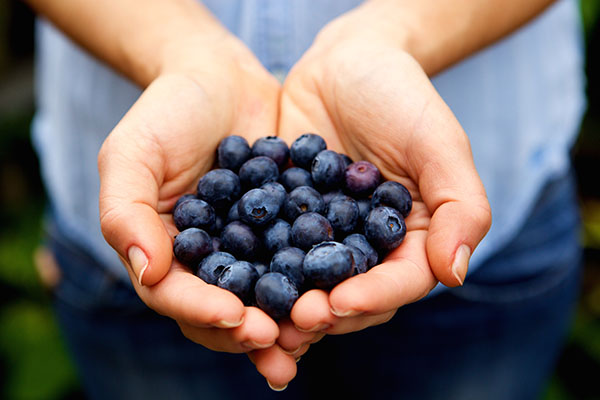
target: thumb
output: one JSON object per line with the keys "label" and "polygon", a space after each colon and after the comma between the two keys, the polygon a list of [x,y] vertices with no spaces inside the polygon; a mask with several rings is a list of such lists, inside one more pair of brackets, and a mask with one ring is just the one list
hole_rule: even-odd
{"label": "thumb", "polygon": [[143,151],[135,151],[126,156],[119,150],[127,147],[130,151],[137,148],[129,146],[121,140],[108,138],[99,153],[98,162],[100,178],[100,221],[103,234],[106,240],[126,262],[141,285],[153,285],[162,279],[169,269],[172,259],[172,240],[157,211],[159,183],[145,161],[136,157],[136,153],[145,157],[147,162],[148,153]]}

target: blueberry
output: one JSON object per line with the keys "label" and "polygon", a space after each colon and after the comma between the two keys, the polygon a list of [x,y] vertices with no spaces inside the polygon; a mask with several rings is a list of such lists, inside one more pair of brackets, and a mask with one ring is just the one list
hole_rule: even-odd
{"label": "blueberry", "polygon": [[204,200],[213,206],[217,211],[226,210],[238,199],[241,193],[241,187],[240,180],[235,173],[228,169],[216,169],[208,172],[201,178],[197,186],[197,193],[198,197]]}
{"label": "blueberry", "polygon": [[344,164],[346,168],[351,164],[353,163],[353,161],[348,155],[344,154],[340,154],[344,161]]}
{"label": "blueberry", "polygon": [[207,283],[216,285],[218,279],[224,269],[228,266],[236,262],[236,258],[229,253],[220,251],[221,252],[214,252],[203,259],[198,268],[197,276],[199,277]]}
{"label": "blueberry", "polygon": [[334,230],[336,234],[343,237],[353,232],[359,220],[359,209],[355,200],[347,196],[338,196],[331,200],[327,208],[326,216]]}
{"label": "blueberry", "polygon": [[300,215],[294,222],[291,231],[292,241],[295,246],[307,251],[314,245],[318,244],[325,241],[330,241],[334,239],[334,231],[329,221],[323,216],[317,213],[311,212]]}
{"label": "blueberry", "polygon": [[371,245],[367,239],[363,234],[356,233],[348,236],[343,240],[343,244],[355,247],[362,251],[362,253],[366,256],[367,266],[369,269],[376,265],[378,261],[378,256],[377,252]]}
{"label": "blueberry", "polygon": [[251,150],[247,140],[237,135],[233,135],[225,138],[221,141],[217,149],[217,157],[220,168],[225,168],[237,172],[243,163],[247,161],[251,156]]}
{"label": "blueberry", "polygon": [[267,182],[259,188],[265,190],[275,196],[280,207],[283,207],[284,202],[287,196],[287,192],[283,185],[277,182]]}
{"label": "blueberry", "polygon": [[293,221],[302,214],[309,212],[324,213],[325,209],[325,205],[321,195],[318,191],[311,187],[305,186],[300,186],[291,191],[288,195],[284,204],[284,214],[288,219],[289,221]]}
{"label": "blueberry", "polygon": [[229,252],[240,259],[249,260],[255,260],[261,257],[261,245],[260,241],[250,227],[240,221],[233,221],[224,227],[221,236],[221,241],[223,249]]}
{"label": "blueberry", "polygon": [[230,208],[228,212],[226,221],[227,223],[235,221],[240,220],[240,218],[238,210],[238,206],[239,200],[235,202],[234,202],[232,206]]}
{"label": "blueberry", "polygon": [[291,225],[283,219],[276,219],[268,224],[262,233],[262,238],[263,244],[267,251],[272,254],[285,247],[290,247],[292,242],[291,237]]}
{"label": "blueberry", "polygon": [[346,197],[346,195],[342,192],[341,188],[336,190],[330,191],[323,194],[322,197],[324,201],[326,206],[334,199],[338,197]]}
{"label": "blueberry", "polygon": [[252,157],[263,156],[271,158],[277,164],[280,169],[282,169],[286,166],[289,159],[289,149],[286,143],[281,138],[274,136],[266,136],[256,140],[252,147]]}
{"label": "blueberry", "polygon": [[212,252],[212,241],[210,236],[204,230],[197,228],[189,228],[179,233],[175,238],[173,248],[175,257],[183,264],[194,269],[200,261],[208,254]]}
{"label": "blueberry", "polygon": [[283,274],[299,289],[301,288],[304,282],[303,267],[303,262],[305,255],[304,251],[295,247],[286,247],[276,252],[273,257],[270,264],[270,272],[278,272]]}
{"label": "blueberry", "polygon": [[345,170],[345,186],[347,190],[352,196],[361,197],[366,197],[372,194],[375,189],[380,185],[381,175],[377,167],[373,164],[367,161],[359,161],[349,165]]}
{"label": "blueberry", "polygon": [[265,190],[261,189],[251,189],[242,196],[238,203],[238,213],[241,220],[246,223],[252,226],[262,226],[266,224],[277,216],[280,209],[280,205],[276,197]]}
{"label": "blueberry", "polygon": [[263,156],[258,156],[247,161],[240,167],[239,174],[239,178],[243,186],[246,190],[259,187],[268,182],[278,181],[279,171],[277,164],[271,158]]}
{"label": "blueberry", "polygon": [[290,147],[290,157],[295,166],[309,170],[313,159],[320,151],[327,149],[326,141],[318,135],[310,133],[302,135],[294,141]]}
{"label": "blueberry", "polygon": [[221,251],[222,246],[220,237],[213,237],[211,238],[212,244],[212,250],[213,252],[217,252]]}
{"label": "blueberry", "polygon": [[308,186],[312,187],[314,186],[310,172],[304,169],[297,167],[292,167],[285,170],[280,176],[279,180],[284,187],[287,191],[291,191],[297,187],[302,186]]}
{"label": "blueberry", "polygon": [[331,191],[341,186],[344,180],[345,164],[343,158],[337,153],[331,150],[323,150],[316,155],[311,164],[311,175],[314,183],[320,190]]}
{"label": "blueberry", "polygon": [[254,265],[246,261],[235,261],[235,262],[225,267],[217,280],[217,286],[232,292],[246,304],[248,304],[252,298],[254,287],[259,277]]}
{"label": "blueberry", "polygon": [[357,229],[363,226],[366,219],[370,210],[371,210],[371,199],[367,198],[362,198],[364,199],[357,199],[356,202],[359,209],[359,222],[357,225]]}
{"label": "blueberry", "polygon": [[367,259],[364,253],[359,249],[353,246],[346,246],[351,250],[354,262],[355,267],[354,272],[354,276],[361,273],[365,273],[368,269],[367,263]]}
{"label": "blueberry", "polygon": [[399,211],[401,215],[405,218],[408,216],[412,208],[412,198],[409,191],[400,183],[393,181],[386,181],[378,186],[373,193],[371,201],[371,208],[382,206],[392,207]]}
{"label": "blueberry", "polygon": [[215,216],[215,221],[211,231],[212,234],[220,234],[221,231],[225,224],[225,220],[221,215],[217,214]]}
{"label": "blueberry", "polygon": [[394,208],[384,206],[373,208],[369,213],[364,225],[365,235],[368,240],[377,250],[386,251],[391,251],[400,245],[406,234],[406,225],[401,213]]}
{"label": "blueberry", "polygon": [[185,194],[178,198],[178,199],[173,207],[173,211],[174,210],[183,202],[191,199],[195,199],[197,198],[195,194]]}
{"label": "blueberry", "polygon": [[334,286],[353,275],[355,267],[352,252],[348,247],[340,243],[328,241],[320,244],[311,249],[306,255],[303,262],[303,270],[305,278],[309,280],[318,288],[326,290],[333,288]]}
{"label": "blueberry", "polygon": [[260,277],[269,271],[269,265],[268,267],[265,263],[259,262],[254,262],[253,265],[257,272],[259,277]]}
{"label": "blueberry", "polygon": [[285,275],[275,272],[268,272],[261,277],[256,284],[255,291],[256,302],[261,309],[275,320],[278,320],[288,316],[295,302],[298,298],[298,290]]}
{"label": "blueberry", "polygon": [[180,232],[188,228],[194,227],[210,231],[214,227],[216,215],[213,207],[205,201],[198,199],[191,199],[181,203],[174,211],[173,218],[175,225]]}

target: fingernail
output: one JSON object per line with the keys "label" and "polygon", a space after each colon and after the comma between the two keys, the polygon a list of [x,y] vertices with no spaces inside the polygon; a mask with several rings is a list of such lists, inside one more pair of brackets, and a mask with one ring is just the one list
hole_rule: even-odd
{"label": "fingernail", "polygon": [[461,286],[463,285],[468,269],[468,265],[471,253],[470,249],[467,245],[463,244],[457,249],[452,266],[452,272],[455,277],[458,281]]}
{"label": "fingernail", "polygon": [[319,324],[309,329],[303,329],[296,326],[296,329],[301,332],[306,333],[310,333],[320,331],[327,329],[331,326],[330,324],[322,323],[323,324]]}
{"label": "fingernail", "polygon": [[303,344],[297,348],[293,350],[287,350],[283,348],[280,349],[285,353],[289,355],[293,355],[299,351],[302,348]]}
{"label": "fingernail", "polygon": [[269,343],[265,344],[254,342],[256,341],[248,340],[250,341],[243,342],[242,345],[243,346],[249,349],[264,349],[273,346],[274,342]]}
{"label": "fingernail", "polygon": [[277,391],[278,392],[282,391],[286,389],[288,385],[287,384],[283,386],[279,387],[278,387],[274,385],[270,382],[267,380],[268,385],[273,391]]}
{"label": "fingernail", "polygon": [[301,357],[297,357],[295,360],[296,364],[297,363],[301,360]]}
{"label": "fingernail", "polygon": [[230,321],[220,320],[213,324],[216,327],[221,328],[225,328],[229,329],[230,328],[234,328],[239,326],[244,322],[244,318],[243,317],[238,321],[232,322]]}
{"label": "fingernail", "polygon": [[342,312],[336,310],[332,308],[330,308],[330,312],[334,315],[341,318],[346,317],[353,317],[362,314],[362,312],[361,311],[353,310],[349,310]]}
{"label": "fingernail", "polygon": [[129,263],[134,273],[138,279],[138,283],[143,286],[142,280],[145,272],[148,266],[148,259],[143,251],[139,247],[135,246],[131,246],[128,251],[128,255]]}

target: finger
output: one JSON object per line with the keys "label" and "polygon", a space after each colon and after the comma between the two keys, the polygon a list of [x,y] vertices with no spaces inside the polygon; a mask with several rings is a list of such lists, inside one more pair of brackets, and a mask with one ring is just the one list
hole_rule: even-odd
{"label": "finger", "polygon": [[273,390],[280,391],[285,389],[290,381],[295,377],[297,370],[296,362],[295,358],[285,353],[277,344],[267,349],[257,350],[248,353],[249,358],[255,365],[258,372],[266,378],[268,384]]}
{"label": "finger", "polygon": [[280,333],[277,342],[284,352],[295,357],[299,355],[302,348],[308,344],[315,343],[324,337],[324,333],[318,332],[303,332],[299,331],[291,320],[287,319],[279,322],[279,327]]}
{"label": "finger", "polygon": [[178,323],[182,331],[187,338],[212,350],[233,353],[243,353],[254,350],[267,348],[273,346],[278,336],[279,332],[277,324],[262,311],[254,307],[247,307],[245,313],[244,322],[239,326],[231,329],[213,328],[201,328],[181,322]]}
{"label": "finger", "polygon": [[144,303],[159,314],[167,316],[181,323],[197,327],[207,327],[230,328],[238,327],[243,323],[246,309],[241,301],[231,293],[214,285],[209,285],[189,272],[189,270],[175,261],[166,276],[159,282],[152,286],[143,286],[133,279],[134,288]]}

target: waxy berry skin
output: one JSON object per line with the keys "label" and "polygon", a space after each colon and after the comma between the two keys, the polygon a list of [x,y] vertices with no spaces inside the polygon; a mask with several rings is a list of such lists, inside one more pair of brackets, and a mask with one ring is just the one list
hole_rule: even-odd
{"label": "waxy berry skin", "polygon": [[290,158],[295,166],[309,170],[313,159],[319,152],[326,149],[327,147],[325,140],[318,135],[310,133],[306,133],[297,138],[290,147]]}
{"label": "waxy berry skin", "polygon": [[175,238],[173,248],[175,257],[183,264],[191,268],[195,268],[197,265],[204,257],[212,252],[212,239],[204,230],[197,228],[189,228],[179,233]]}
{"label": "waxy berry skin", "polygon": [[236,135],[232,135],[223,139],[220,143],[217,149],[217,158],[220,168],[227,169],[237,172],[243,163],[251,158],[251,149],[246,139]]}
{"label": "waxy berry skin", "polygon": [[241,220],[251,226],[264,226],[278,215],[280,208],[280,204],[275,196],[263,189],[251,189],[242,196],[238,202],[238,215]]}
{"label": "waxy berry skin", "polygon": [[259,277],[258,273],[253,264],[246,261],[235,261],[235,262],[225,267],[217,279],[217,286],[227,290],[235,294],[245,304],[249,304],[253,296],[253,292],[255,284]]}
{"label": "waxy berry skin", "polygon": [[311,175],[307,170],[297,167],[292,167],[282,172],[279,178],[279,182],[283,185],[288,192],[289,192],[300,186],[307,186],[314,187]]}
{"label": "waxy berry skin", "polygon": [[284,214],[288,221],[292,222],[297,219],[301,215],[310,212],[314,212],[322,214],[325,212],[325,204],[321,195],[318,191],[311,187],[305,186],[300,186],[291,191],[288,195],[284,204]]}
{"label": "waxy berry skin", "polygon": [[262,232],[262,241],[267,251],[272,254],[283,248],[292,246],[291,226],[287,221],[278,218],[268,224]]}
{"label": "waxy berry skin", "polygon": [[284,186],[277,182],[268,182],[263,184],[260,188],[266,191],[275,197],[281,209],[284,203],[287,196],[287,192]]}
{"label": "waxy berry skin", "polygon": [[247,225],[240,221],[233,221],[225,226],[221,234],[221,245],[224,250],[231,253],[237,258],[243,260],[255,260],[260,258],[262,247],[260,241],[251,228]]}
{"label": "waxy berry skin", "polygon": [[235,257],[229,253],[220,251],[218,252],[214,252],[210,254],[202,260],[198,267],[197,276],[199,277],[207,283],[216,285],[218,279],[225,267],[230,265],[237,261]]}
{"label": "waxy berry skin", "polygon": [[364,253],[359,249],[353,246],[347,245],[347,247],[351,250],[354,262],[355,267],[354,272],[354,276],[361,273],[365,273],[368,269],[367,263],[367,259]]}
{"label": "waxy berry skin", "polygon": [[197,186],[197,197],[211,204],[217,211],[226,210],[241,196],[241,183],[239,178],[235,173],[228,169],[216,169],[208,172],[201,178]]}
{"label": "waxy berry skin", "polygon": [[283,274],[276,272],[267,272],[257,282],[255,286],[255,299],[259,307],[275,320],[278,320],[288,316],[293,306],[299,295],[298,290],[292,282]]}
{"label": "waxy berry skin", "polygon": [[353,196],[360,197],[366,197],[372,194],[375,189],[377,188],[380,183],[381,177],[380,173],[377,167],[368,161],[359,161],[349,165],[345,170],[344,174],[345,180],[345,185],[347,192]]}
{"label": "waxy berry skin", "polygon": [[292,241],[295,246],[308,251],[312,246],[325,241],[332,241],[334,238],[334,231],[329,221],[323,216],[317,213],[311,212],[300,215],[293,223],[291,231]]}
{"label": "waxy berry skin", "polygon": [[390,251],[398,247],[404,239],[407,231],[404,219],[400,212],[394,208],[388,207],[377,207],[371,210],[365,222],[365,236],[372,245],[379,251]]}
{"label": "waxy berry skin", "polygon": [[275,182],[279,177],[279,169],[276,163],[271,158],[263,156],[259,156],[250,159],[241,166],[239,172],[239,178],[244,189],[247,190],[254,188],[258,188],[268,182]]}
{"label": "waxy berry skin", "polygon": [[330,150],[323,150],[316,155],[311,164],[311,174],[314,185],[322,191],[330,191],[343,186],[345,167],[345,163],[342,157],[334,151]]}
{"label": "waxy berry skin", "polygon": [[305,278],[318,288],[328,290],[354,274],[355,265],[351,250],[346,246],[337,242],[330,241],[321,243],[312,248],[306,255],[303,262],[303,271]]}
{"label": "waxy berry skin", "polygon": [[359,233],[355,233],[348,236],[344,239],[342,243],[346,245],[355,247],[361,250],[366,257],[367,262],[367,266],[369,269],[376,265],[378,261],[378,253],[372,246],[364,235]]}
{"label": "waxy berry skin", "polygon": [[343,237],[353,232],[358,224],[360,215],[358,206],[355,200],[347,196],[338,196],[331,200],[327,207],[326,216],[333,228],[336,235]]}
{"label": "waxy berry skin", "polygon": [[252,157],[265,156],[271,158],[277,164],[280,169],[282,169],[287,165],[289,158],[289,149],[286,143],[281,138],[274,136],[267,136],[259,138],[255,141],[252,147]]}
{"label": "waxy berry skin", "polygon": [[278,272],[283,274],[299,289],[301,288],[304,282],[303,267],[303,261],[306,253],[301,249],[294,247],[286,247],[276,252],[273,257],[270,264],[270,272]]}
{"label": "waxy berry skin", "polygon": [[185,194],[178,198],[178,199],[173,207],[173,211],[183,202],[191,199],[195,199],[197,198],[195,194],[187,193],[189,194]]}
{"label": "waxy berry skin", "polygon": [[174,210],[173,217],[174,224],[180,232],[193,227],[209,231],[213,229],[216,217],[215,212],[212,206],[203,200],[197,199],[190,199],[183,202]]}
{"label": "waxy berry skin", "polygon": [[405,218],[408,216],[412,208],[412,198],[409,191],[400,183],[393,181],[387,181],[380,184],[373,193],[371,201],[371,209],[381,206],[386,206],[394,208],[399,211],[401,215]]}

